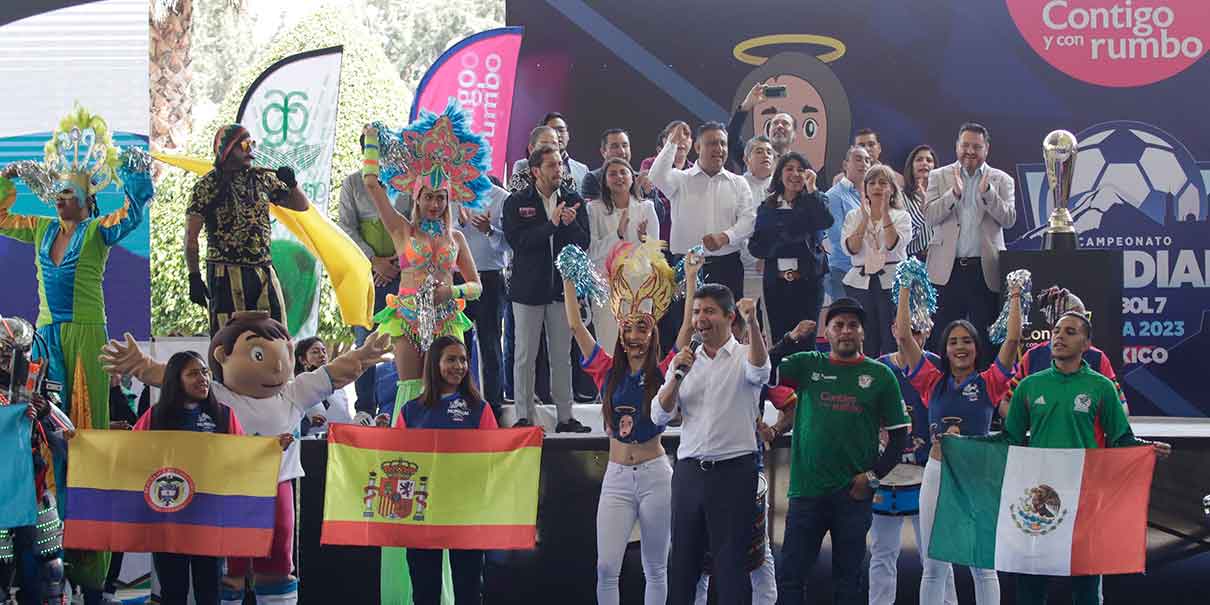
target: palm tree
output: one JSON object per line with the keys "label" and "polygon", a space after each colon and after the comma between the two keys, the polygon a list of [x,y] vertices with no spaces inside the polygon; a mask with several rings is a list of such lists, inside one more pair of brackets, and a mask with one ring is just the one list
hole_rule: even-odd
{"label": "palm tree", "polygon": [[150,74],[151,122],[150,141],[152,150],[167,152],[182,151],[191,130],[192,99],[190,87],[192,78],[191,65],[191,34],[193,10],[193,0],[150,0]]}

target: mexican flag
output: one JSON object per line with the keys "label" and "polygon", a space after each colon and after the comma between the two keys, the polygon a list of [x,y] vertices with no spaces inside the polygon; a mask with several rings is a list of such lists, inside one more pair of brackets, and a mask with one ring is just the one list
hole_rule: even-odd
{"label": "mexican flag", "polygon": [[1062,576],[1140,573],[1145,568],[1147,508],[1156,455],[1150,447],[1102,449],[1055,449],[1022,447],[964,439],[942,440],[943,460],[941,486],[928,556],[964,565],[1027,574]]}

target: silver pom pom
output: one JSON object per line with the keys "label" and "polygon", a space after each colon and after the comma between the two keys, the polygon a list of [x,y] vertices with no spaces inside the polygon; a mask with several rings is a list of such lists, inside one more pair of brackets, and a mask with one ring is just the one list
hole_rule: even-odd
{"label": "silver pom pom", "polygon": [[440,283],[430,273],[415,294],[417,309],[417,323],[416,328],[421,351],[427,351],[435,339],[435,334],[437,330],[438,312],[435,302],[435,292]]}
{"label": "silver pom pom", "polygon": [[18,176],[33,193],[41,199],[48,202],[54,199],[57,193],[53,188],[57,180],[57,175],[38,162],[27,160],[12,163],[12,165]]}
{"label": "silver pom pom", "polygon": [[[1033,298],[1031,293],[1032,285],[1031,273],[1024,268],[1010,272],[1006,277],[1006,287],[1008,293],[1017,288],[1021,289],[1021,314],[1023,327],[1028,325],[1028,318]],[[996,345],[1004,342],[1007,336],[1007,324],[1009,311],[1012,300],[1012,296],[1006,296],[1004,305],[997,319],[989,328],[989,340]]]}

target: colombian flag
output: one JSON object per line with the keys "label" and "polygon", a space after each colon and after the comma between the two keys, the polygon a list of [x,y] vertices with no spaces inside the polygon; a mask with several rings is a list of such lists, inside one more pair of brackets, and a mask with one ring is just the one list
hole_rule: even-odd
{"label": "colombian flag", "polygon": [[275,504],[281,450],[275,438],[224,435],[185,431],[153,431],[137,432],[82,430],[69,443],[67,498],[69,503],[64,535],[66,548],[119,552],[163,552],[210,556],[264,557],[269,553],[274,524]]}
{"label": "colombian flag", "polygon": [[322,544],[371,546],[398,546],[433,549],[528,549],[534,547],[542,432],[539,428],[485,430],[385,429],[336,424],[330,428]]}

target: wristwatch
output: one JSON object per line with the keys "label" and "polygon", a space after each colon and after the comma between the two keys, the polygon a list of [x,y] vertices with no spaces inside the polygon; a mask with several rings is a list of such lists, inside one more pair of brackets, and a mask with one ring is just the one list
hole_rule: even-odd
{"label": "wristwatch", "polygon": [[880,486],[880,482],[876,474],[871,470],[865,472],[868,484],[871,489],[878,489]]}

